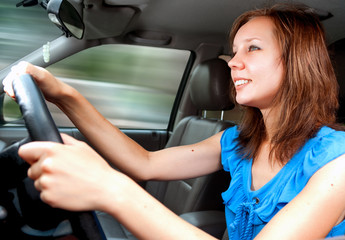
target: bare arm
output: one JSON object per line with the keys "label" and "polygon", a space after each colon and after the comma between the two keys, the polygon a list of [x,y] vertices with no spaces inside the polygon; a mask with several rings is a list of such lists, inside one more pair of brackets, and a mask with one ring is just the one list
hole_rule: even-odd
{"label": "bare arm", "polygon": [[[70,86],[58,80],[46,70],[27,63],[22,63],[12,71],[12,74],[19,74],[25,72],[31,74],[35,79],[44,94],[46,99],[56,104],[71,120],[75,125],[97,150],[105,158],[112,163],[118,168],[137,180],[160,179],[167,180],[189,178],[204,175],[215,171],[221,169],[220,158],[220,134],[217,135],[200,143],[188,146],[178,147],[150,153],[128,137],[115,127],[106,119],[76,90]],[[6,91],[11,95],[11,82],[9,77],[4,83]]]}
{"label": "bare arm", "polygon": [[113,169],[94,151],[84,143],[63,134],[65,145],[48,142],[33,142],[21,147],[19,151],[20,156],[28,162],[31,166],[28,172],[28,176],[35,180],[35,186],[41,193],[41,199],[52,206],[73,211],[98,210],[109,213],[117,219],[136,236],[140,239],[185,239],[214,239],[214,238],[183,220],[169,210],[140,187],[131,179],[125,175]]}
{"label": "bare arm", "polygon": [[[214,239],[209,235],[181,219],[146,192],[127,176],[111,168],[99,155],[83,142],[77,141],[69,136],[63,135],[64,145],[50,142],[33,142],[21,147],[19,151],[20,156],[31,165],[27,175],[35,181],[35,186],[41,193],[41,199],[52,206],[73,211],[96,210],[107,212],[116,218],[140,239],[152,239],[153,235],[160,239]],[[59,81],[48,72],[28,64],[24,70],[33,76],[47,99],[61,108],[98,150],[104,156],[121,169],[138,179],[172,179],[197,176],[220,169],[220,134],[202,142],[194,145],[168,149],[152,153],[147,151],[125,135],[118,129],[110,124],[81,94],[71,87]],[[11,83],[6,83],[5,87],[7,92],[11,91]]]}
{"label": "bare arm", "polygon": [[138,180],[159,179],[167,180],[189,178],[204,175],[215,171],[221,169],[220,158],[220,141],[221,133],[200,143],[187,146],[176,147],[154,152],[149,152],[128,137],[115,127],[106,119],[78,92],[74,89],[70,89],[63,99],[57,104],[67,115],[83,134],[100,153],[117,167]]}
{"label": "bare arm", "polygon": [[[199,240],[214,239],[213,237],[207,234],[196,227],[186,222],[168,209],[158,201],[142,189],[130,187],[133,183],[129,182],[127,186],[128,189],[132,189],[134,191],[128,196],[132,196],[128,199],[122,199],[121,203],[116,206],[117,202],[111,204],[107,204],[108,208],[104,210],[109,213],[117,219],[136,236],[140,239],[169,239],[173,240],[180,239]],[[122,211],[118,209],[120,206],[127,211]]]}
{"label": "bare arm", "polygon": [[314,174],[304,189],[271,220],[258,235],[256,239],[320,239],[325,237],[335,225],[344,219],[345,209],[345,155],[343,155],[326,165]]}

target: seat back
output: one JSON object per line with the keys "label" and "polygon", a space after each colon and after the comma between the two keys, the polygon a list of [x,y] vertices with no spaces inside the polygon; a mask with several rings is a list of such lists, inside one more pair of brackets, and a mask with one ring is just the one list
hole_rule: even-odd
{"label": "seat back", "polygon": [[[146,190],[154,196],[175,213],[179,215],[186,212],[208,210],[224,210],[221,197],[221,192],[225,191],[229,185],[230,176],[222,171],[217,172],[206,176],[191,179],[165,182],[163,181],[151,181],[147,183]],[[193,72],[191,76],[191,87],[190,92],[192,101],[199,111],[206,110],[218,111],[232,109],[234,105],[229,96],[230,74],[230,70],[225,61],[220,59],[212,59],[199,64]],[[180,121],[174,130],[166,146],[170,147],[191,144],[201,141],[225,129],[234,125],[232,122],[215,119],[207,119],[200,116],[189,116]]]}

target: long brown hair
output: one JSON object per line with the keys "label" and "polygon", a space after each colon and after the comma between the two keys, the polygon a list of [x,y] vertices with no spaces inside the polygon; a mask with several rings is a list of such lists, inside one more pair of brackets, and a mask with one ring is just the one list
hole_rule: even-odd
{"label": "long brown hair", "polygon": [[[263,16],[271,19],[275,26],[275,35],[280,45],[282,53],[282,61],[284,65],[285,75],[280,88],[273,102],[274,106],[279,107],[280,113],[277,118],[278,126],[273,130],[273,134],[270,140],[271,147],[270,160],[274,157],[279,162],[283,164],[287,162],[309,138],[314,136],[321,126],[327,125],[338,129],[342,128],[335,124],[338,105],[338,85],[328,52],[323,28],[317,16],[307,6],[280,4],[272,7],[250,11],[243,14],[234,22],[230,35],[230,46],[238,30],[246,23],[254,18]],[[267,136],[263,117],[259,109],[245,106],[245,112],[243,120],[239,127],[240,131],[237,148],[238,152],[246,159],[257,157],[262,141],[266,140]],[[233,98],[236,93],[233,87]]]}

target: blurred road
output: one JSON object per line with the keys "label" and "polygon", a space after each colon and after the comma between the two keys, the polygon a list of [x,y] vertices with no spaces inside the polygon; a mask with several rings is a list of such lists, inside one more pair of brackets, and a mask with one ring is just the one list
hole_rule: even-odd
{"label": "blurred road", "polygon": [[[173,103],[174,95],[169,95],[165,92],[142,87],[123,85],[125,84],[105,83],[80,80],[61,78],[60,79],[79,90],[102,115],[107,116],[107,119],[115,125],[124,128],[136,128],[139,126],[144,129],[165,129],[169,120],[171,107],[161,103],[163,98],[171,98],[167,101]],[[55,105],[48,103],[51,112],[55,121],[58,126],[74,126],[68,119]]]}

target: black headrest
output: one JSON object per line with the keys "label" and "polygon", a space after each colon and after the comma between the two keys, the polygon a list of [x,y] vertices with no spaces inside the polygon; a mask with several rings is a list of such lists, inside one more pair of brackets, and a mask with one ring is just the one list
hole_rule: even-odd
{"label": "black headrest", "polygon": [[345,39],[341,39],[329,45],[330,54],[333,64],[337,78],[339,86],[339,101],[340,107],[338,111],[338,121],[343,122],[345,122]]}
{"label": "black headrest", "polygon": [[230,69],[225,61],[221,59],[212,59],[201,63],[196,67],[191,76],[191,88],[190,95],[193,102],[196,107],[200,110],[209,110],[213,111],[228,110],[232,109],[234,105],[230,98],[229,89],[230,91]]}

